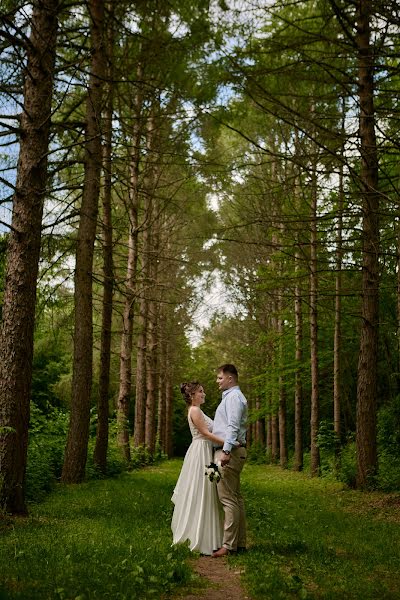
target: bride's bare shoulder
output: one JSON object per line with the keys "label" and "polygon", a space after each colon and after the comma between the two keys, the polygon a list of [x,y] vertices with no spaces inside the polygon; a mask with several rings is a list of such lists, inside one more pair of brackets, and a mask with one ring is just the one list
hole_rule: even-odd
{"label": "bride's bare shoulder", "polygon": [[204,419],[203,414],[200,408],[196,406],[192,406],[189,410],[189,416],[193,422],[197,422],[198,423],[200,419]]}

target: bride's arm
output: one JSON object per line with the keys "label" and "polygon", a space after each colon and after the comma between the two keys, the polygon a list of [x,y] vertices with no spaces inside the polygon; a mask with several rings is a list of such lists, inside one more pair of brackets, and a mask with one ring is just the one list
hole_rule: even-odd
{"label": "bride's arm", "polygon": [[218,444],[222,446],[224,444],[224,440],[220,437],[216,436],[209,431],[203,416],[200,409],[196,406],[192,406],[190,409],[190,417],[193,423],[201,434],[201,435]]}

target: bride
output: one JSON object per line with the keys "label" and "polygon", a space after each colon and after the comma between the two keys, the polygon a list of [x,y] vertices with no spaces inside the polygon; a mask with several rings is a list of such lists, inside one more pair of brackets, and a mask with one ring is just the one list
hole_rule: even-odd
{"label": "bride", "polygon": [[223,518],[215,484],[210,482],[205,475],[205,469],[213,460],[213,445],[223,445],[224,440],[212,434],[213,420],[203,413],[200,407],[205,401],[205,393],[203,387],[198,381],[181,384],[181,390],[188,408],[188,421],[192,437],[192,442],[187,451],[181,471],[171,500],[175,504],[171,526],[173,534],[173,544],[189,541],[190,550],[199,552],[206,555],[211,555],[214,550],[221,547],[223,531]]}

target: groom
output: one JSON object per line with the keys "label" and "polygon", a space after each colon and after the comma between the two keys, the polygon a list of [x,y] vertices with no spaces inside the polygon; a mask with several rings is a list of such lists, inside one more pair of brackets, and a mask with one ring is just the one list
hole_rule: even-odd
{"label": "groom", "polygon": [[223,468],[223,477],[217,487],[219,498],[224,510],[224,529],[223,544],[221,548],[212,554],[213,559],[238,551],[244,551],[246,544],[246,522],[243,499],[240,490],[240,476],[246,457],[246,435],[247,401],[238,385],[238,373],[236,367],[231,364],[225,364],[217,369],[217,381],[219,388],[222,392],[222,399],[215,414],[213,428],[213,434],[225,440],[224,445],[215,449],[214,463],[220,462]]}

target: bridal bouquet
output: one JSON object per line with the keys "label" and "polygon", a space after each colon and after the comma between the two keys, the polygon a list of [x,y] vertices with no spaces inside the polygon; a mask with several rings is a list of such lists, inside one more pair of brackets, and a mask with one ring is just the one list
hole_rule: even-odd
{"label": "bridal bouquet", "polygon": [[211,462],[210,465],[206,465],[205,476],[208,477],[209,481],[218,483],[222,478],[222,473],[220,469],[218,464]]}

